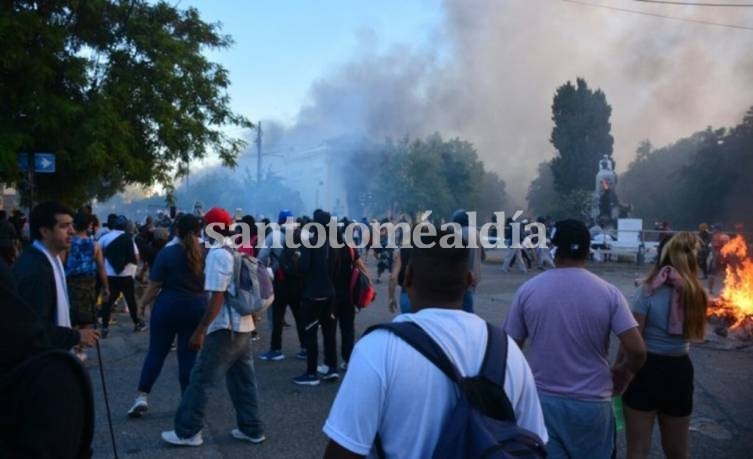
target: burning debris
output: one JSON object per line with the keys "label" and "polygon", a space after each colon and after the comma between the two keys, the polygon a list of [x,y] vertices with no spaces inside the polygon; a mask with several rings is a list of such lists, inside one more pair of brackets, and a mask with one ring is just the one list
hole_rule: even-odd
{"label": "burning debris", "polygon": [[711,300],[708,313],[713,330],[718,336],[734,338],[741,341],[753,342],[753,261],[748,254],[747,244],[743,236],[739,235],[726,243],[721,251],[726,266],[724,287],[719,297]]}

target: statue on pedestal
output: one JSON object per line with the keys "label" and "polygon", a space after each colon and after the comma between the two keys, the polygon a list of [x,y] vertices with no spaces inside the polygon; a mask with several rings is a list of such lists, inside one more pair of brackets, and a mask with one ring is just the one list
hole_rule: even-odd
{"label": "statue on pedestal", "polygon": [[620,207],[616,192],[617,176],[614,170],[614,165],[611,159],[607,154],[599,162],[599,170],[596,175],[595,186],[591,215],[594,220],[602,226],[615,226],[616,220],[619,216]]}

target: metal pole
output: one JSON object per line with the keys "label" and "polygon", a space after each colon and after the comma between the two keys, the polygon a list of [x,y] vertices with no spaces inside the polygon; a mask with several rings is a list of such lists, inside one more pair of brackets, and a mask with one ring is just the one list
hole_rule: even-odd
{"label": "metal pole", "polygon": [[96,342],[96,347],[102,386],[105,402],[107,416],[113,450],[113,452],[115,459],[118,459],[118,455],[113,428],[108,396],[107,391],[102,360],[99,339]]}
{"label": "metal pole", "polygon": [[257,124],[257,135],[256,139],[257,153],[257,184],[261,183],[261,171],[262,163],[261,158],[262,154],[261,151],[262,133],[262,129],[261,120]]}

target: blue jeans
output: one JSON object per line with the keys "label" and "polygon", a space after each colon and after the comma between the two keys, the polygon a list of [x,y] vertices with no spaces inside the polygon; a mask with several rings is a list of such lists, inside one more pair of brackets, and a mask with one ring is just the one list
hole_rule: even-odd
{"label": "blue jeans", "polygon": [[465,292],[463,300],[462,310],[470,313],[474,313],[474,290],[469,289]]}
{"label": "blue jeans", "polygon": [[230,330],[220,330],[208,334],[191,373],[189,386],[184,393],[175,417],[175,432],[179,438],[190,438],[202,430],[208,398],[207,389],[214,386],[225,375],[227,389],[236,411],[237,426],[245,434],[256,438],[264,434],[264,428],[258,414],[257,388],[251,348],[251,333],[242,333],[234,332],[231,337]]}
{"label": "blue jeans", "polygon": [[188,344],[191,336],[197,327],[205,311],[207,300],[206,295],[187,295],[163,288],[156,300],[150,320],[149,339],[149,347],[142,369],[138,387],[139,392],[149,393],[160,373],[166,357],[177,334],[177,354],[181,392],[185,391],[189,382],[189,377],[196,358],[197,353],[189,348]]}
{"label": "blue jeans", "polygon": [[615,439],[616,433],[611,401],[583,401],[548,395],[539,392],[540,400],[547,430],[549,435],[549,441],[547,445],[548,458],[555,459],[565,458],[582,459],[602,459],[615,457]]}
{"label": "blue jeans", "polygon": [[400,312],[403,313],[409,313],[413,312],[412,309],[409,296],[405,290],[401,290],[399,301],[400,307]]}

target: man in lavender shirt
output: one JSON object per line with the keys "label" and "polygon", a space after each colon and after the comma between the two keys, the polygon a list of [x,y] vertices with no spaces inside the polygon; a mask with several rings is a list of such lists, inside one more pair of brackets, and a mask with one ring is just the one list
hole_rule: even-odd
{"label": "man in lavender shirt", "polygon": [[[537,386],[550,439],[547,447],[550,458],[608,458],[615,454],[615,425],[611,407],[611,397],[624,391],[634,374],[645,363],[645,346],[625,297],[616,287],[584,269],[590,246],[590,234],[584,223],[574,220],[564,220],[556,224],[552,242],[556,247],[556,268],[538,275],[521,286],[515,296],[505,323],[505,331],[522,347],[525,341],[530,341],[527,356]],[[610,333],[616,334],[629,358],[622,365],[609,368],[608,355]]]}

